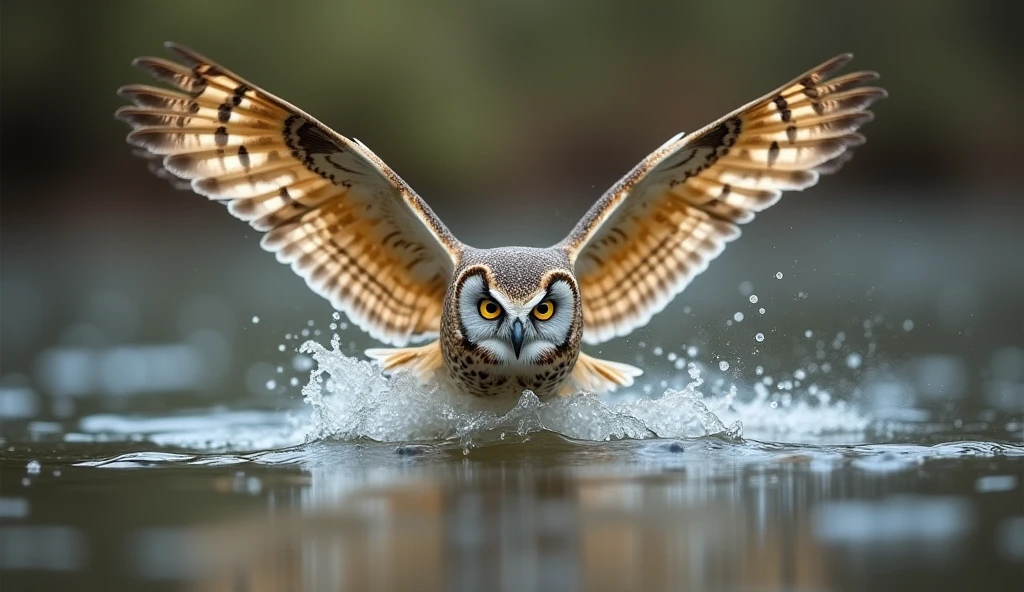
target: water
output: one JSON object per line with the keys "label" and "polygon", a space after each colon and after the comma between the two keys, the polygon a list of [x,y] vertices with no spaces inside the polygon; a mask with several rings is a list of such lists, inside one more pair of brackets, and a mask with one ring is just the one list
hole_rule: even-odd
{"label": "water", "polygon": [[[268,355],[242,361],[243,398],[214,390],[232,352],[213,329],[183,324],[193,333],[182,343],[96,346],[82,336],[40,354],[36,381],[7,373],[0,382],[0,583],[4,589],[87,589],[384,590],[708,590],[1019,589],[1024,555],[1024,349],[1000,332],[937,343],[943,332],[922,311],[885,313],[863,304],[850,318],[812,314],[805,285],[785,277],[734,285],[716,318],[684,315],[608,346],[607,356],[644,367],[644,378],[626,392],[542,400],[527,392],[517,400],[479,400],[423,387],[406,376],[386,377],[359,356],[358,334],[337,315],[282,328],[271,315],[247,313],[249,337],[266,340]],[[205,299],[186,308],[211,323],[225,318],[215,300]],[[216,391],[185,398],[180,390]]]}
{"label": "water", "polygon": [[[303,376],[303,401],[284,410],[218,407],[168,414],[96,413],[71,422],[28,421],[6,430],[0,473],[0,566],[5,589],[51,589],[72,586],[101,590],[161,587],[308,590],[626,590],[708,590],[1017,589],[1024,566],[1024,454],[1019,415],[989,412],[967,421],[942,416],[942,406],[901,406],[885,399],[915,386],[910,377],[858,375],[870,359],[844,349],[852,338],[842,332],[815,349],[789,373],[758,366],[749,381],[742,373],[749,360],[702,362],[698,347],[639,347],[651,355],[647,384],[662,384],[660,391],[540,400],[528,392],[517,401],[483,401],[422,388],[406,376],[384,377],[370,364],[345,354],[340,339],[307,341],[287,366]],[[876,395],[871,405],[829,392],[839,387]],[[929,376],[956,375],[943,360],[924,359]],[[1013,369],[1018,357],[1003,352],[1000,363]]]}
{"label": "water", "polygon": [[183,586],[189,589],[432,590],[814,589],[1016,589],[1024,556],[1020,481],[1024,473],[1024,447],[969,441],[931,446],[895,445],[829,446],[782,445],[727,437],[602,442],[573,441],[546,431],[475,447],[467,456],[461,443],[419,444],[320,441],[277,450],[241,454],[150,451],[113,454],[118,447],[97,444],[50,452],[39,475],[24,478],[24,464],[0,468],[4,485],[2,541],[5,589],[53,589],[74,584],[95,589],[148,589],[153,586]]}

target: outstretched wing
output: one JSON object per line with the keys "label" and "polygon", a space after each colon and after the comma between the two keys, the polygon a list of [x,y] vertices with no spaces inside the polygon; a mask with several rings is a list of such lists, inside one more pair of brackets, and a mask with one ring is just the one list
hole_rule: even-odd
{"label": "outstretched wing", "polygon": [[693,134],[676,136],[646,158],[612,188],[590,210],[561,244],[574,263],[583,301],[585,342],[600,343],[644,325],[716,257],[740,233],[738,225],[752,220],[755,213],[775,204],[784,190],[801,190],[816,184],[820,174],[836,172],[852,155],[851,148],[865,142],[857,130],[873,118],[867,107],[886,94],[882,89],[861,84],[879,77],[874,72],[857,72],[828,80],[828,76],[852,58],[848,53],[829,60],[776,90],[740,108]]}
{"label": "outstretched wing", "polygon": [[339,135],[304,112],[186,48],[170,43],[166,44],[187,66],[158,58],[140,58],[132,62],[175,89],[171,90],[142,85],[124,86],[118,93],[135,103],[117,110],[116,116],[135,127],[126,140],[157,160],[161,175],[186,180],[195,192],[225,203],[232,214],[266,233],[261,244],[306,280],[309,286],[376,339],[396,345],[438,333],[444,294],[461,246],[423,201],[386,164],[362,144]]}

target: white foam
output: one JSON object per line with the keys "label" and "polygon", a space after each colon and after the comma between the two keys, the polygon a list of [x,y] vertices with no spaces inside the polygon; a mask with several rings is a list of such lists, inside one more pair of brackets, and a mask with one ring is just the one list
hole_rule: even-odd
{"label": "white foam", "polygon": [[311,439],[398,441],[459,439],[469,444],[546,430],[579,440],[605,441],[626,438],[692,438],[718,434],[740,435],[742,429],[754,434],[793,439],[843,433],[861,433],[870,426],[870,420],[846,402],[832,401],[824,391],[807,401],[790,397],[781,402],[759,384],[753,397],[738,397],[736,387],[720,395],[704,384],[696,365],[689,364],[690,381],[681,388],[670,388],[653,397],[628,393],[599,397],[584,393],[541,401],[529,391],[517,400],[482,399],[445,392],[437,387],[422,387],[411,375],[399,374],[386,378],[376,365],[344,355],[336,338],[329,349],[310,340],[300,350],[311,355],[316,365],[302,393],[313,411],[309,433]]}

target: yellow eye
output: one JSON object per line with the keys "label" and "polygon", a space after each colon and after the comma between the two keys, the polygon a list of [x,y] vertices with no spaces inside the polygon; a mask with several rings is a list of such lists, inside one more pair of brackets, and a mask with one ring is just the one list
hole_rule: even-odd
{"label": "yellow eye", "polygon": [[487,299],[480,300],[479,309],[479,313],[484,319],[491,320],[496,319],[501,313],[502,309],[498,304],[491,300]]}
{"label": "yellow eye", "polygon": [[554,312],[554,305],[552,301],[548,300],[541,303],[534,307],[533,314],[537,319],[542,321],[550,319]]}

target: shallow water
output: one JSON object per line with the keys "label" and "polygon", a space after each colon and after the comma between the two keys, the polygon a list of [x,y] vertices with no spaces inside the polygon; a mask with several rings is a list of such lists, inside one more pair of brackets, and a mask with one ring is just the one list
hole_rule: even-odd
{"label": "shallow water", "polygon": [[41,453],[14,446],[0,470],[4,484],[2,535],[5,589],[58,589],[73,584],[95,589],[171,587],[246,590],[273,589],[419,590],[830,589],[1019,589],[1024,550],[1021,481],[1024,476],[1024,446],[966,441],[939,445],[782,445],[724,437],[600,443],[571,441],[547,431],[475,448],[466,455],[461,444],[401,445],[365,442],[322,442],[247,454],[201,454],[152,450],[123,453],[123,444],[52,445],[37,471],[25,467]]}
{"label": "shallow water", "polygon": [[[283,410],[217,407],[170,414],[101,413],[65,422],[28,421],[4,426],[6,452],[0,462],[0,576],[5,589],[85,589],[529,590],[706,590],[1018,589],[1024,570],[1024,454],[1019,415],[987,410],[970,420],[950,420],[928,405],[882,408],[831,395],[820,384],[839,384],[838,376],[811,378],[802,367],[791,376],[771,378],[760,368],[753,384],[725,380],[695,354],[683,365],[679,354],[651,351],[656,358],[674,358],[660,395],[641,392],[540,401],[527,392],[519,401],[485,402],[421,388],[407,377],[384,378],[372,365],[343,354],[336,339],[328,346],[309,341],[301,348],[314,362],[300,403]],[[863,380],[856,389],[892,391],[894,378],[888,374],[882,387]]]}

